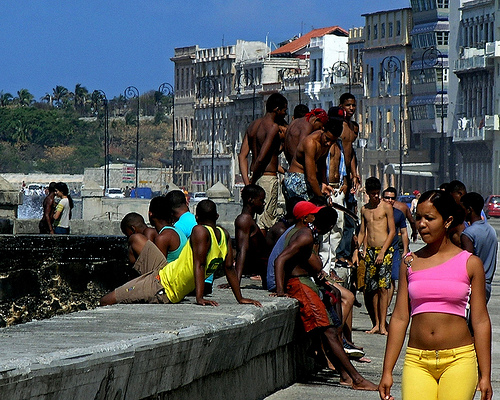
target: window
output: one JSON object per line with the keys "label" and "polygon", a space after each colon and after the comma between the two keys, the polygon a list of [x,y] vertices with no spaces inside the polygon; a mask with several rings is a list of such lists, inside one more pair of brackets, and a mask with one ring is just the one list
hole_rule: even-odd
{"label": "window", "polygon": [[389,37],[393,37],[393,24],[394,23],[390,22],[388,24],[388,35]]}
{"label": "window", "polygon": [[382,23],[381,26],[381,38],[385,38],[385,23]]}
{"label": "window", "polygon": [[396,21],[396,36],[400,36],[401,34],[401,21]]}
{"label": "window", "polygon": [[371,38],[371,27],[369,24],[367,27],[367,40],[370,40]]}
{"label": "window", "polygon": [[378,38],[378,25],[376,24],[374,25],[373,34],[373,38],[374,40]]}
{"label": "window", "polygon": [[449,32],[436,32],[436,42],[438,46],[441,45],[448,45],[448,42]]}
{"label": "window", "polygon": [[446,9],[449,8],[449,0],[437,0],[437,4],[438,8],[442,8]]}

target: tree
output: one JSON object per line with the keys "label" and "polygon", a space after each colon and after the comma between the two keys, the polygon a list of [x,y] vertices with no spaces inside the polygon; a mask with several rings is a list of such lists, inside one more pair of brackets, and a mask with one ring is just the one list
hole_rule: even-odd
{"label": "tree", "polygon": [[4,93],[3,91],[0,91],[0,106],[3,107],[4,107],[12,103],[13,99],[13,98],[12,94],[8,93]]}
{"label": "tree", "polygon": [[31,105],[33,103],[34,97],[29,91],[28,89],[20,89],[17,93],[18,96],[16,100],[19,105],[23,107]]}
{"label": "tree", "polygon": [[59,107],[63,104],[63,100],[68,97],[69,93],[68,89],[63,86],[57,85],[53,90],[53,99],[55,107]]}
{"label": "tree", "polygon": [[75,87],[74,96],[74,109],[80,113],[80,115],[83,115],[85,110],[85,106],[89,92],[88,92],[87,88],[78,83]]}

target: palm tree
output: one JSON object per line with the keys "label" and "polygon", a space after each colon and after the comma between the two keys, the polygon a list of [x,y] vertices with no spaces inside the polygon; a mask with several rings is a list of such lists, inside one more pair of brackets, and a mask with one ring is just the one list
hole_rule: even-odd
{"label": "palm tree", "polygon": [[3,91],[0,91],[0,106],[3,107],[4,107],[12,103],[13,99],[13,98],[12,94],[8,93],[4,93]]}
{"label": "palm tree", "polygon": [[58,107],[62,105],[63,101],[67,96],[68,98],[69,93],[68,89],[63,86],[59,85],[57,85],[53,90],[53,96],[54,104]]}
{"label": "palm tree", "polygon": [[85,104],[87,101],[87,97],[89,93],[86,87],[82,86],[79,82],[75,87],[74,94],[74,104],[75,110],[80,112],[80,114],[83,114],[85,106]]}
{"label": "palm tree", "polygon": [[20,89],[17,93],[18,96],[16,100],[20,106],[27,106],[31,105],[34,99],[34,96],[30,93],[28,89]]}

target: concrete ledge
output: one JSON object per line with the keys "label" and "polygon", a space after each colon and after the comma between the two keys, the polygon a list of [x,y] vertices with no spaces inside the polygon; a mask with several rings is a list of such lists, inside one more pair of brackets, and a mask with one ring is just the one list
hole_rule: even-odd
{"label": "concrete ledge", "polygon": [[270,298],[264,290],[244,289],[244,296],[255,298],[263,303],[263,308],[236,304],[230,290],[215,289],[212,298],[220,303],[220,307],[203,307],[195,305],[192,298],[177,305],[119,305],[90,310],[0,329],[0,391],[2,398],[15,399],[165,399],[257,399],[296,381],[306,367],[303,347],[297,346],[297,302],[284,298]]}

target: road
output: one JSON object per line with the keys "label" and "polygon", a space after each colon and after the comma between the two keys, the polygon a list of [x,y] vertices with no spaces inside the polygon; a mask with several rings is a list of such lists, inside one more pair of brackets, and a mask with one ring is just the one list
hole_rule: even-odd
{"label": "road", "polygon": [[[332,375],[318,374],[312,377],[304,377],[304,382],[295,384],[271,395],[265,399],[272,400],[297,400],[326,398],[335,399],[380,399],[378,392],[361,392],[340,386],[338,376]],[[370,320],[363,305],[361,308],[354,308],[353,325],[353,338],[356,344],[363,347],[367,357],[371,359],[371,363],[362,363],[354,362],[354,365],[364,377],[378,384],[381,375],[386,336],[365,334],[365,330],[371,329]],[[497,272],[492,285],[492,295],[488,307],[492,324],[492,380],[495,397],[500,396],[500,273]],[[405,350],[403,350],[394,371],[394,381],[393,394],[396,399],[401,399],[400,393],[401,385],[401,376],[403,360]],[[491,218],[491,224],[500,234],[500,219]],[[412,250],[416,250],[424,244],[420,240],[411,246]],[[358,293],[357,299],[361,302],[363,297]],[[475,400],[480,399],[480,394],[476,393]]]}

